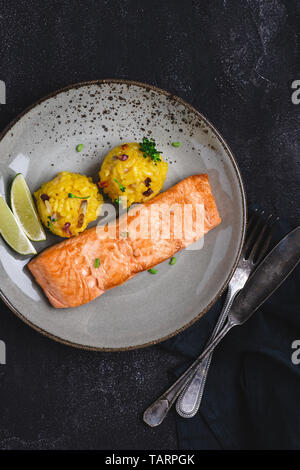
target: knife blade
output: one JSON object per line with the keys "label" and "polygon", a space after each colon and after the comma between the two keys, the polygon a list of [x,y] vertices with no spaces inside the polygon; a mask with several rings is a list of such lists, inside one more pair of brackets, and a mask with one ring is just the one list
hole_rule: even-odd
{"label": "knife blade", "polygon": [[300,225],[284,237],[270,252],[259,265],[250,277],[243,288],[234,301],[231,312],[235,317],[241,319],[243,324],[281,285],[298,264],[300,260]]}

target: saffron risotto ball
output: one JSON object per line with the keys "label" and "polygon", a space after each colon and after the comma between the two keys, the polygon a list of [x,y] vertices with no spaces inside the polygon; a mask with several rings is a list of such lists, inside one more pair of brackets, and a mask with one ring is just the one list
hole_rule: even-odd
{"label": "saffron risotto ball", "polygon": [[[168,165],[156,150],[154,141],[143,139],[145,151],[140,149],[142,144],[136,142],[132,143],[126,143],[113,148],[106,156],[102,164],[99,175],[100,179],[99,185],[103,190],[113,201],[126,207],[130,207],[134,203],[142,203],[150,200],[156,196],[161,190],[167,175]],[[127,202],[125,205],[122,197],[127,197]]]}
{"label": "saffron risotto ball", "polygon": [[85,230],[88,224],[96,219],[100,214],[103,201],[103,197],[98,191],[97,185],[92,182],[92,178],[89,178],[83,175],[67,172],[61,172],[52,180],[43,184],[34,194],[36,201],[38,212],[43,223],[51,232],[62,237],[70,238]]}

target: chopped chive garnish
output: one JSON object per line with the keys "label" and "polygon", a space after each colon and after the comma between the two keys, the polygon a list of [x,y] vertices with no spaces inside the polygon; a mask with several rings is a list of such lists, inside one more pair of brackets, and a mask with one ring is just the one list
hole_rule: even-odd
{"label": "chopped chive garnish", "polygon": [[151,274],[155,274],[159,271],[156,269],[155,269],[152,268],[147,271],[150,272]]}
{"label": "chopped chive garnish", "polygon": [[51,216],[46,217],[49,219],[47,223],[48,226],[51,230],[52,231],[54,232],[55,231],[53,226]]}
{"label": "chopped chive garnish", "polygon": [[156,145],[155,140],[151,138],[150,140],[147,138],[145,136],[140,144],[140,149],[143,153],[143,155],[145,159],[148,155],[155,163],[161,161],[160,154],[162,152],[156,149]]}
{"label": "chopped chive garnish", "polygon": [[120,204],[121,202],[119,198],[115,199],[114,201],[116,204]]}
{"label": "chopped chive garnish", "polygon": [[176,257],[172,257],[170,261],[170,265],[175,265],[176,261]]}
{"label": "chopped chive garnish", "polygon": [[68,196],[70,198],[85,199],[89,199],[91,196],[90,195],[85,197],[81,197],[74,195],[71,193],[69,193]]}
{"label": "chopped chive garnish", "polygon": [[76,147],[76,151],[79,152],[81,152],[83,148],[83,144],[78,144]]}
{"label": "chopped chive garnish", "polygon": [[181,146],[181,142],[173,142],[172,145],[173,147],[177,148]]}
{"label": "chopped chive garnish", "polygon": [[120,235],[125,238],[127,238],[129,236],[129,232],[120,232]]}
{"label": "chopped chive garnish", "polygon": [[121,184],[117,179],[114,179],[114,181],[118,184],[121,191],[124,192],[125,192],[126,188],[126,187]]}
{"label": "chopped chive garnish", "polygon": [[100,264],[100,259],[98,258],[96,258],[94,262],[94,266],[95,268],[99,268]]}

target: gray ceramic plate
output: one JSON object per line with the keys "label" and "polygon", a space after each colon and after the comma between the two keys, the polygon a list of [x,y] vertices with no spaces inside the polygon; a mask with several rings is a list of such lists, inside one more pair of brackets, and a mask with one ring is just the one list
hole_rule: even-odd
{"label": "gray ceramic plate", "polygon": [[[204,117],[188,104],[164,91],[144,84],[119,80],[102,80],[75,85],[59,91],[43,99],[17,118],[1,136],[0,145],[0,192],[8,198],[10,184],[16,173],[22,172],[32,191],[61,171],[65,170],[96,176],[105,155],[110,148],[124,141],[138,141],[144,136],[154,137],[168,162],[169,168],[165,189],[187,176],[198,173],[208,173],[213,191],[222,219],[222,224],[205,236],[202,250],[184,251],[178,254],[176,266],[170,266],[167,261],[158,267],[159,273],[154,276],[145,271],[118,288],[113,289],[87,305],[75,309],[57,310],[52,308],[25,268],[28,261],[15,253],[0,239],[0,280],[1,296],[14,313],[37,330],[59,341],[83,348],[104,350],[136,348],[156,343],[173,335],[190,325],[209,309],[227,285],[237,262],[244,236],[246,216],[244,191],[240,174],[232,153],[218,132]],[[46,242],[34,243],[38,251],[61,240],[49,234]],[[75,149],[78,143],[84,143],[84,150],[78,154]],[[182,145],[178,150],[170,145],[175,141],[181,141]]]}

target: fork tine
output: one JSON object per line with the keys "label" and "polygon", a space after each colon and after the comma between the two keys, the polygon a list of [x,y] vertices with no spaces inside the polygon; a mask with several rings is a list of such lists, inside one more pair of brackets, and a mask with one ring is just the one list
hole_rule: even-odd
{"label": "fork tine", "polygon": [[248,258],[254,260],[254,258],[258,250],[258,248],[262,240],[269,223],[269,222],[272,217],[272,215],[269,215],[261,228],[261,229],[249,253]]}
{"label": "fork tine", "polygon": [[[264,213],[264,210],[259,213],[257,222],[254,225],[254,227],[252,227],[254,222],[255,222],[256,218],[258,212],[256,211],[253,215],[253,216],[249,221],[249,226],[248,231],[249,233],[247,237],[246,236],[246,241],[244,245],[244,254],[246,255],[257,232],[259,227],[260,227]],[[251,224],[250,226],[250,222],[251,220]]]}
{"label": "fork tine", "polygon": [[257,215],[258,209],[254,209],[252,212],[250,217],[248,221],[247,222],[247,229],[249,229],[255,219]]}
{"label": "fork tine", "polygon": [[272,235],[273,230],[275,225],[279,219],[279,217],[276,217],[269,225],[269,231],[267,236],[264,241],[262,246],[261,247],[260,252],[258,256],[256,256],[255,263],[256,264],[260,263],[260,262],[264,257],[266,255],[271,241]]}

